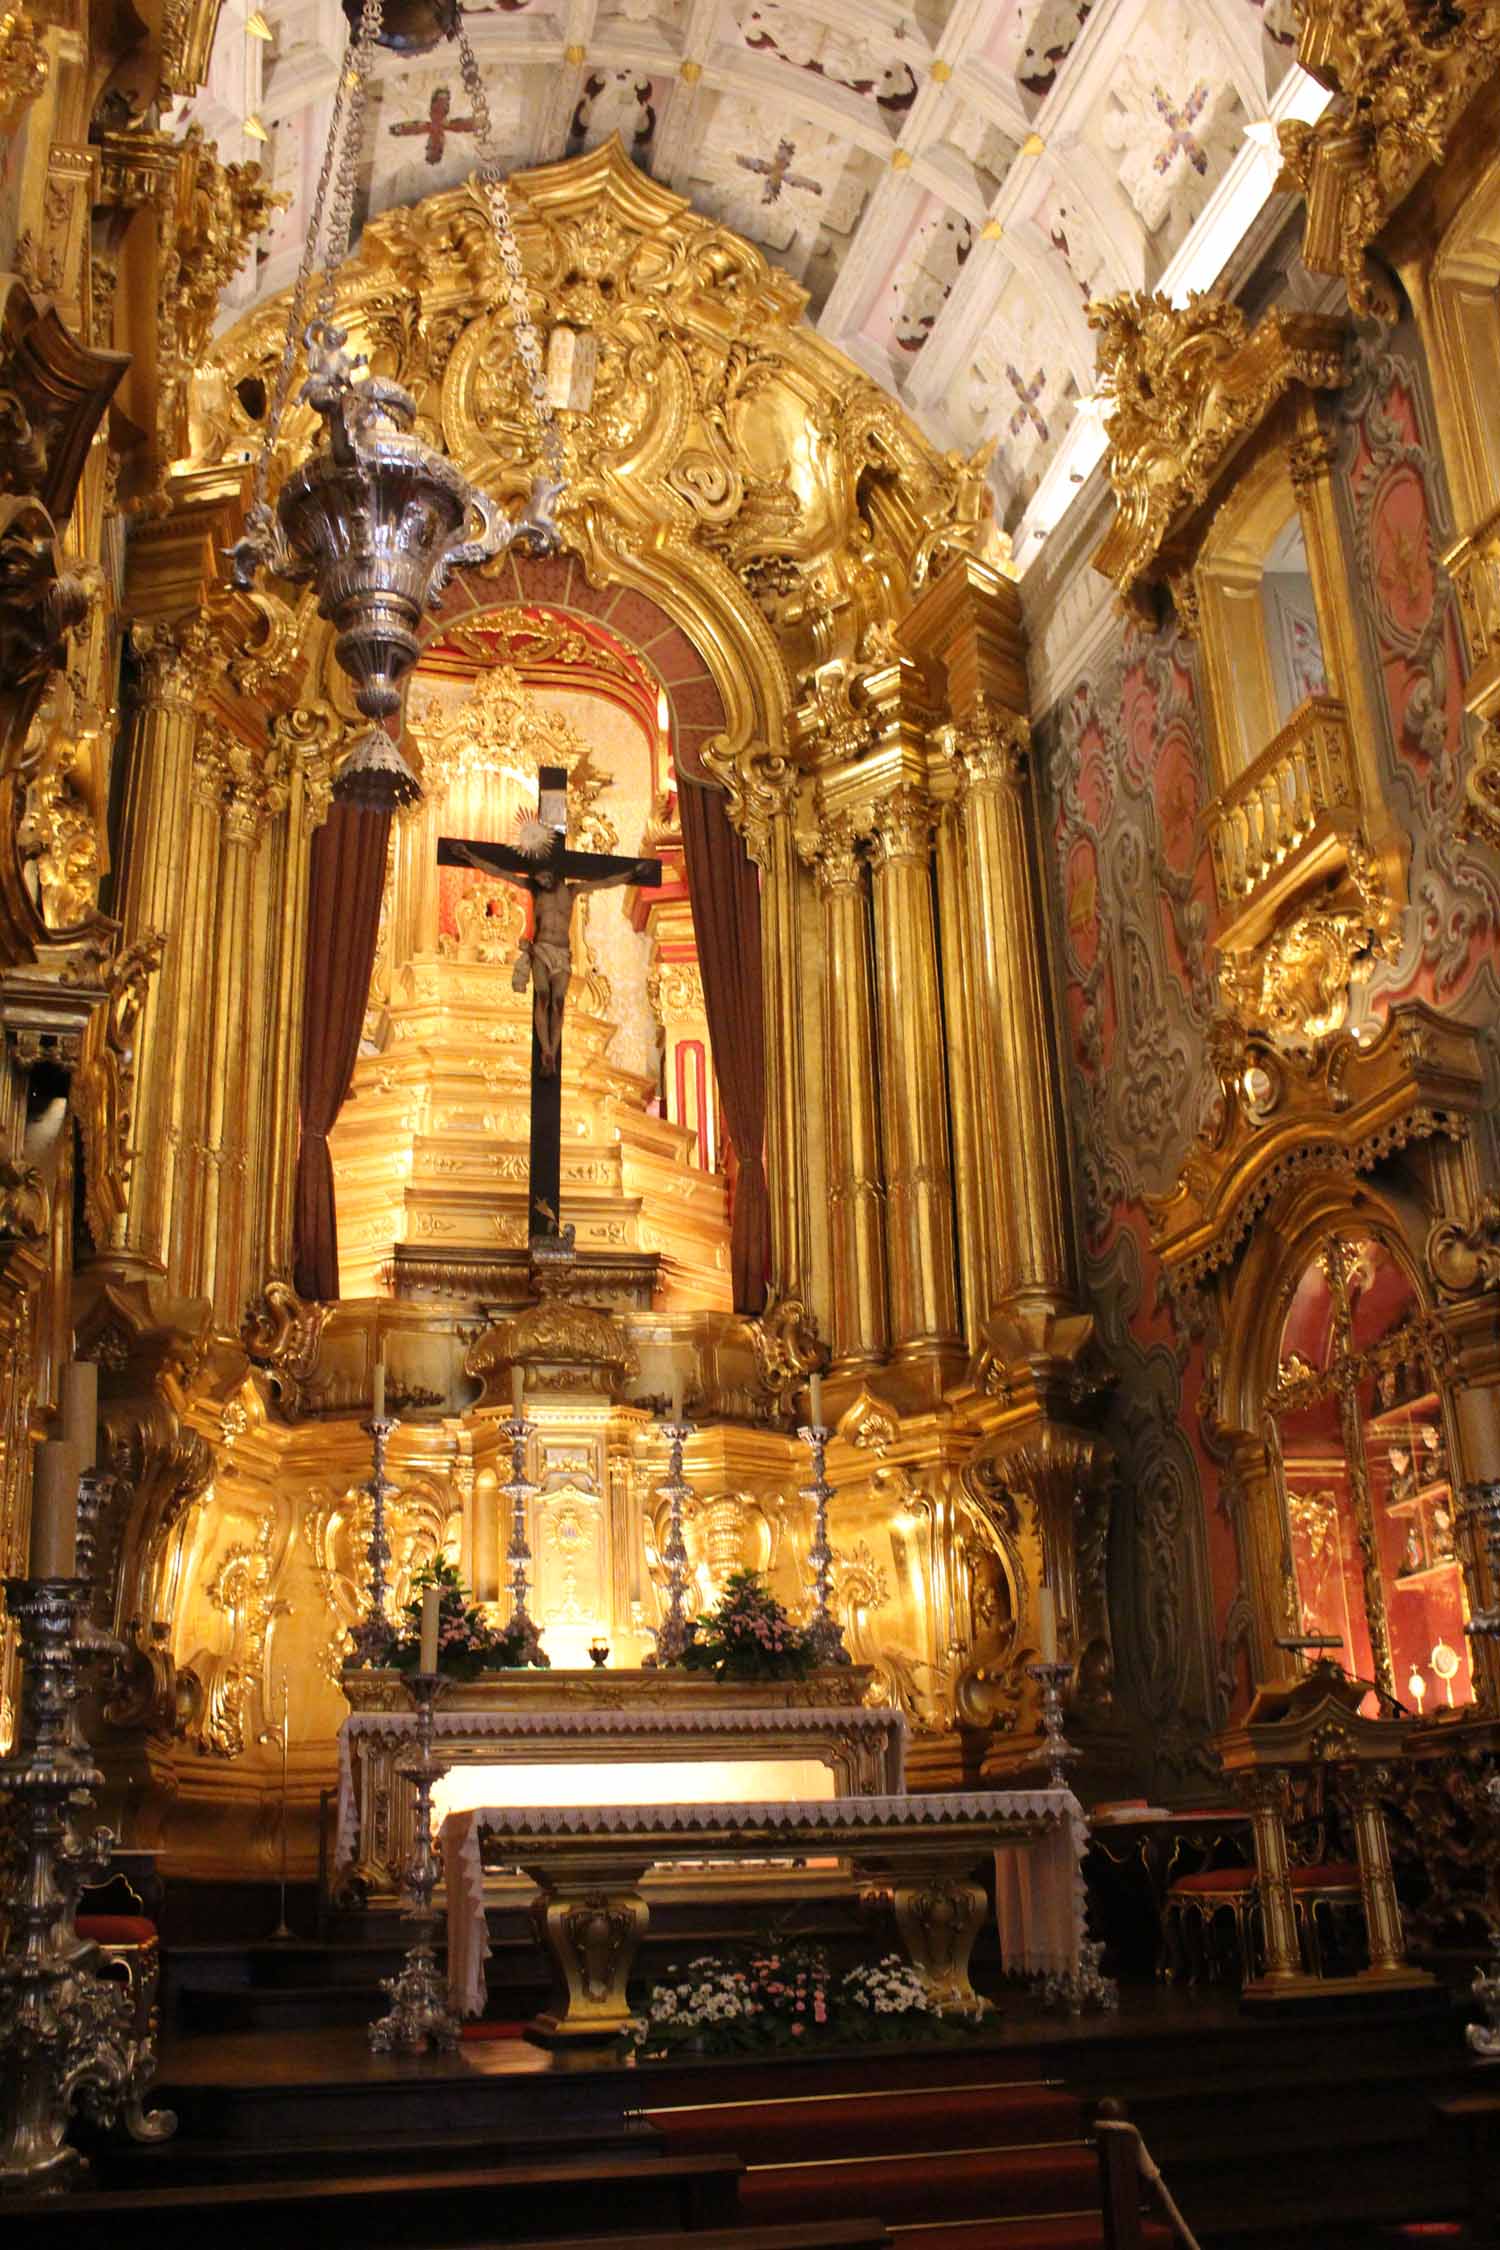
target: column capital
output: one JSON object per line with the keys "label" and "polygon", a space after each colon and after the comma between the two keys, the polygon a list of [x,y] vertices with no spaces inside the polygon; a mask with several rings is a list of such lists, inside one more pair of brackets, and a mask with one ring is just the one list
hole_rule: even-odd
{"label": "column capital", "polygon": [[129,629],[130,644],[139,668],[138,700],[142,705],[191,713],[208,672],[209,652],[199,618],[169,620],[143,619],[133,622]]}
{"label": "column capital", "polygon": [[930,852],[936,819],[936,808],[923,790],[904,782],[874,804],[872,819],[872,832],[878,862],[883,865],[904,860],[926,861]]}
{"label": "column capital", "polygon": [[855,892],[860,888],[862,865],[859,848],[860,839],[853,820],[846,811],[828,815],[814,843],[815,870],[820,891],[824,896],[838,896]]}
{"label": "column capital", "polygon": [[285,757],[278,744],[250,744],[219,720],[211,720],[198,731],[193,752],[193,794],[199,803],[214,806],[221,816],[227,842],[254,844],[263,826],[284,808],[288,795]]}
{"label": "column capital", "polygon": [[1031,740],[1030,724],[1022,715],[1000,708],[981,690],[975,697],[970,713],[945,731],[948,756],[965,790],[1012,787],[1023,781],[1028,770]]}

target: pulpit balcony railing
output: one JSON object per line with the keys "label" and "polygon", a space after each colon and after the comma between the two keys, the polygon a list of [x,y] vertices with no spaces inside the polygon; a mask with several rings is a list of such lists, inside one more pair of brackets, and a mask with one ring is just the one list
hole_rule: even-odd
{"label": "pulpit balcony railing", "polygon": [[1347,712],[1339,699],[1314,695],[1305,700],[1254,763],[1207,808],[1207,831],[1219,900],[1227,915],[1264,920],[1288,892],[1343,867],[1347,838],[1358,833],[1359,817]]}

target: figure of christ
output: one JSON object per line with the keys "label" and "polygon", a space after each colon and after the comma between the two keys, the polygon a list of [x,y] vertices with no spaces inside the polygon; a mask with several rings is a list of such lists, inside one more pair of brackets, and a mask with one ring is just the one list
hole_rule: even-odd
{"label": "figure of christ", "polygon": [[571,925],[574,904],[581,893],[629,884],[651,887],[661,884],[662,868],[658,860],[568,850],[566,846],[567,770],[547,767],[540,770],[538,816],[522,822],[521,848],[466,839],[440,838],[438,864],[469,866],[525,891],[533,901],[532,933],[522,944],[513,982],[519,992],[529,976],[533,987],[533,1043],[530,1110],[529,1223],[531,1237],[557,1239],[564,1231],[561,1225],[561,1049],[565,1009],[572,968]]}
{"label": "figure of christ", "polygon": [[634,883],[649,885],[660,881],[660,863],[646,859],[619,863],[617,871],[584,880],[568,878],[553,867],[542,863],[535,872],[519,873],[496,857],[496,848],[461,841],[452,847],[465,863],[527,893],[533,901],[532,935],[522,940],[513,978],[514,989],[523,990],[529,976],[533,992],[533,1020],[541,1076],[554,1077],[559,1071],[564,1011],[572,972],[571,923],[575,900],[583,894]]}

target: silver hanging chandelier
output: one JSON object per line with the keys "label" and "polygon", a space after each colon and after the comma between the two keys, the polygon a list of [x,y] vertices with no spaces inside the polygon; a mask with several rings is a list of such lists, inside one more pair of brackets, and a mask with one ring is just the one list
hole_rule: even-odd
{"label": "silver hanging chandelier", "polygon": [[[564,460],[480,72],[456,0],[396,0],[388,15],[381,0],[344,0],[351,30],[257,463],[245,535],[228,554],[235,584],[249,588],[260,569],[316,588],[320,613],[337,627],[336,660],[355,684],[355,703],[373,727],[344,763],[335,794],[382,809],[419,799],[421,788],[384,723],[402,708],[403,683],[420,655],[418,631],[424,607],[436,607],[453,570],[492,559],[519,540],[541,554],[557,547],[556,508],[566,484]],[[480,153],[476,176],[503,262],[514,340],[531,399],[543,465],[523,510],[509,518],[448,460],[415,435],[416,401],[396,383],[373,377],[334,319],[337,273],[349,250],[368,80],[376,44],[406,55],[424,52],[444,37],[455,41]],[[269,474],[294,377],[300,336],[307,369],[297,400],[311,406],[323,425],[310,455],[288,475],[271,505]],[[328,209],[320,291],[310,320],[307,307]]]}

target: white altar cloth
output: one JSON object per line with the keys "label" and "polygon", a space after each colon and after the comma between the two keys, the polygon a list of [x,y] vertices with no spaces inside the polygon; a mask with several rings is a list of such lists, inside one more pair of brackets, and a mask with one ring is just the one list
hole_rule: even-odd
{"label": "white altar cloth", "polygon": [[[733,1706],[615,1709],[592,1704],[558,1708],[438,1711],[434,1723],[434,1745],[440,1757],[445,1739],[491,1740],[507,1746],[536,1742],[537,1761],[508,1757],[504,1771],[466,1756],[472,1771],[491,1775],[491,1791],[503,1788],[512,1805],[527,1801],[520,1775],[545,1756],[545,1743],[587,1739],[604,1753],[637,1737],[643,1742],[683,1739],[685,1751],[701,1742],[703,1760],[715,1762],[715,1738],[736,1737],[741,1745],[733,1758],[748,1765],[743,1738],[767,1737],[768,1755],[783,1757],[800,1736],[812,1740],[838,1734],[865,1740],[887,1791],[900,1792],[904,1783],[907,1726],[903,1714],[891,1706]],[[338,1793],[335,1865],[339,1871],[355,1863],[360,1843],[354,1768],[360,1742],[415,1738],[414,1712],[354,1711],[343,1721],[338,1738]],[[449,1806],[455,1807],[464,1791],[452,1779],[459,1767],[450,1772]],[[769,1738],[784,1746],[779,1754]]]}
{"label": "white altar cloth", "polygon": [[[627,1843],[633,1835],[679,1832],[688,1848],[692,1833],[741,1827],[775,1832],[767,1847],[797,1854],[841,1852],[841,1834],[876,1823],[928,1833],[939,1842],[946,1825],[989,1820],[1008,1835],[996,1839],[997,1915],[1003,1963],[1008,1972],[1026,1975],[1077,1975],[1082,1965],[1086,1905],[1082,1858],[1089,1838],[1086,1817],[1070,1790],[949,1792],[773,1802],[590,1807],[469,1806],[448,1814],[438,1836],[444,1865],[448,1914],[448,1972],[451,2003],[461,2015],[482,2015],[486,1999],[484,1964],[489,1952],[480,1833],[491,1830],[524,1862],[526,1840],[611,1835]],[[1014,1836],[1016,1822],[1034,1824],[1034,1835]]]}

